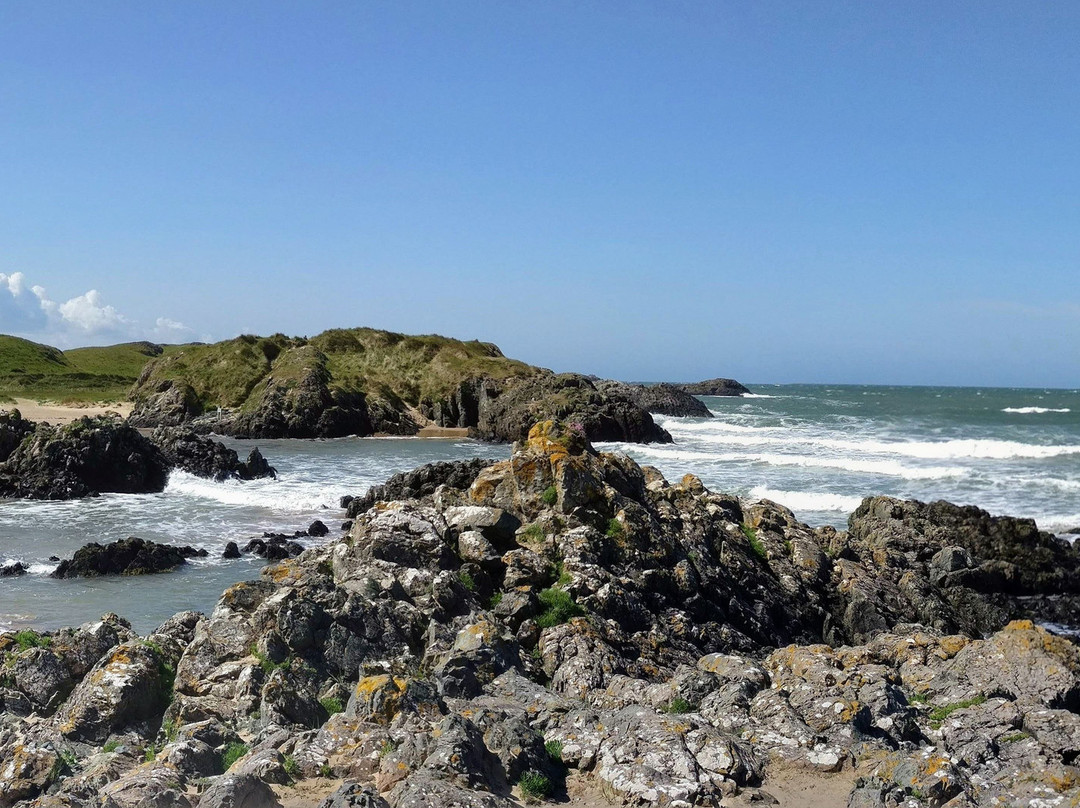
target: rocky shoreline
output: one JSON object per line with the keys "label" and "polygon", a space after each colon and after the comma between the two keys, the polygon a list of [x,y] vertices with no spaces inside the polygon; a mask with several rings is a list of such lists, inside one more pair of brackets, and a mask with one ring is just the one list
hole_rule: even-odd
{"label": "rocky shoreline", "polygon": [[1038,625],[1075,623],[1080,592],[1080,556],[1072,545],[1038,530],[1034,523],[954,505],[869,497],[850,517],[848,531],[805,526],[783,507],[710,492],[692,475],[674,483],[625,457],[593,451],[581,424],[538,423],[505,461],[441,463],[404,474],[348,504],[353,521],[344,537],[266,567],[260,579],[228,588],[210,616],[183,612],[142,638],[115,614],[73,630],[0,635],[0,807],[301,805],[505,807],[547,798],[591,805],[768,805],[779,777],[842,783],[848,806],[1067,805],[1080,801],[1080,653],[1072,642]]}

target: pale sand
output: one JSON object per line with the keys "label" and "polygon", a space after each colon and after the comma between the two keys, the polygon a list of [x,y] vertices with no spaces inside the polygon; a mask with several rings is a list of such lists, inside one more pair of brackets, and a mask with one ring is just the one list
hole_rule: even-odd
{"label": "pale sand", "polygon": [[36,422],[46,422],[52,424],[66,424],[85,416],[93,416],[109,414],[117,414],[125,418],[131,413],[133,405],[127,402],[103,404],[73,405],[65,406],[39,403],[33,400],[16,398],[14,404],[0,403],[0,412],[17,408],[25,419]]}

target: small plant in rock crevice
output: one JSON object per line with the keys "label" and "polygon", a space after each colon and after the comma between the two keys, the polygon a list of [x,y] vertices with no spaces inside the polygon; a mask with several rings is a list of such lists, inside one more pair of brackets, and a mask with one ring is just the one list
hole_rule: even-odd
{"label": "small plant in rock crevice", "polygon": [[554,485],[550,486],[542,493],[541,498],[542,502],[550,507],[555,505],[558,500],[558,492]]}

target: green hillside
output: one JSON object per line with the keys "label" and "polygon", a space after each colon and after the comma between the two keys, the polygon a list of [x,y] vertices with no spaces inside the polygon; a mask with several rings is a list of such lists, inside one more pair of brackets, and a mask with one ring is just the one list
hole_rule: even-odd
{"label": "green hillside", "polygon": [[11,401],[15,397],[66,402],[120,401],[126,399],[131,388],[146,365],[153,358],[178,350],[184,346],[160,346],[147,342],[136,342],[104,347],[79,348],[63,352],[53,347],[12,336],[0,335],[0,398]]}

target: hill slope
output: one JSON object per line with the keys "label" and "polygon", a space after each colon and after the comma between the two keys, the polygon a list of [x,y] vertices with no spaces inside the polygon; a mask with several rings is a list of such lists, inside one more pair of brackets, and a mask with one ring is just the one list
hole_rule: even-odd
{"label": "hill slope", "polygon": [[81,348],[65,351],[12,336],[0,335],[0,398],[22,397],[77,402],[124,400],[145,365],[152,359],[183,346],[160,346],[144,341],[104,347]]}

